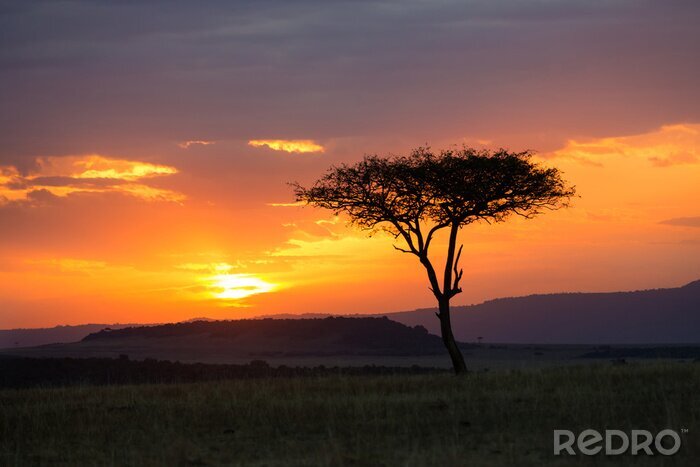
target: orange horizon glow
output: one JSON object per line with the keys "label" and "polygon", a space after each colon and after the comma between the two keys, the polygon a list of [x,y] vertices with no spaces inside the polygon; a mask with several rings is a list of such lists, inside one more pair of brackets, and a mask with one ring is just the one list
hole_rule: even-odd
{"label": "orange horizon glow", "polygon": [[[9,311],[0,314],[0,327],[35,326],[89,322],[165,322],[204,316],[229,319],[277,313],[329,312],[334,313],[377,313],[434,306],[422,269],[412,256],[398,253],[391,246],[396,240],[382,233],[374,236],[346,225],[346,219],[325,211],[301,206],[279,176],[279,192],[262,194],[241,208],[220,205],[191,191],[186,184],[167,184],[188,171],[177,164],[159,164],[131,159],[91,155],[39,158],[34,168],[23,174],[13,165],[0,168],[0,204],[28,214],[14,228],[51,215],[57,207],[39,202],[27,203],[41,189],[59,198],[61,214],[52,221],[59,239],[54,242],[21,234],[1,248],[0,297]],[[688,123],[663,126],[645,133],[597,138],[571,138],[559,148],[536,156],[543,164],[559,167],[580,195],[568,209],[547,213],[533,220],[513,219],[494,225],[476,223],[463,229],[464,292],[455,299],[456,304],[475,303],[495,297],[566,291],[608,291],[677,286],[699,278],[700,216],[696,203],[700,196],[700,124]],[[321,161],[305,175],[307,182],[322,174],[329,162]],[[437,237],[432,258],[441,262],[445,238]],[[78,236],[70,225],[84,225]]]}

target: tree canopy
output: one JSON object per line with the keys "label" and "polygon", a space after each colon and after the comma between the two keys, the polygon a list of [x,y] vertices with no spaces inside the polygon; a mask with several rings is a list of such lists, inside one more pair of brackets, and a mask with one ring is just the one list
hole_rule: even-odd
{"label": "tree canopy", "polygon": [[[502,149],[494,152],[469,148],[442,151],[436,154],[428,148],[418,148],[409,155],[384,158],[372,155],[353,165],[343,164],[332,168],[309,189],[293,183],[298,201],[329,209],[338,214],[347,214],[353,224],[365,229],[374,230],[380,229],[404,238],[411,253],[426,254],[433,236],[439,229],[453,225],[461,227],[477,221],[500,222],[512,214],[530,218],[545,210],[552,210],[565,206],[575,190],[564,182],[558,169],[544,167],[533,161],[531,151],[513,153]],[[423,229],[427,223],[431,225],[427,233]]]}

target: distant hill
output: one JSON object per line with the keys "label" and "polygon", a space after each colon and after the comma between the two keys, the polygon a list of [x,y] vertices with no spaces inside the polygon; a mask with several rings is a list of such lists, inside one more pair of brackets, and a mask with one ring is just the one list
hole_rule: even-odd
{"label": "distant hill", "polygon": [[[277,313],[275,314],[267,314],[263,315],[255,316],[255,319],[296,319],[311,319],[333,317],[359,317],[376,316],[378,315],[358,314],[342,314],[320,313],[303,313],[299,314],[289,313]],[[383,316],[382,314],[377,316]]]}
{"label": "distant hill", "polygon": [[[49,328],[20,328],[16,329],[0,330],[0,349],[38,346],[42,345],[58,343],[68,343],[80,341],[86,336],[90,334],[107,328],[112,329],[120,329],[128,327],[143,326],[149,326],[153,324],[133,323],[120,324],[93,324],[71,325],[61,325]],[[183,322],[204,321],[215,321],[209,318],[200,317],[190,319]]]}
{"label": "distant hill", "polygon": [[63,343],[79,341],[87,335],[105,328],[119,329],[125,327],[134,326],[137,324],[84,324],[74,326],[66,325],[49,328],[20,329],[0,330],[0,349],[9,348],[37,346],[54,343]]}
{"label": "distant hill", "polygon": [[[456,339],[466,342],[475,342],[480,335],[485,342],[511,343],[567,344],[700,344],[700,281],[696,281],[678,288],[609,293],[574,293],[534,295],[524,297],[495,299],[477,305],[453,307],[452,323]],[[429,332],[439,333],[439,323],[434,314],[436,309],[420,309],[412,311],[387,314],[391,319],[410,326],[421,325],[427,328]]]}
{"label": "distant hill", "polygon": [[[576,344],[700,344],[700,280],[678,288],[608,293],[572,293],[544,294],[491,300],[477,305],[453,307],[453,327],[457,339],[466,342],[475,342],[480,335],[485,342],[503,343]],[[55,343],[75,342],[106,327],[117,329],[141,325],[89,324],[77,326],[61,326],[45,329],[0,330],[0,349],[33,346]],[[353,317],[384,316],[408,326],[423,325],[430,333],[439,334],[439,324],[434,314],[437,309],[429,308],[403,312],[369,315],[343,315]],[[309,313],[300,315],[284,314],[263,316],[279,320],[292,320],[329,317],[331,314]],[[206,318],[195,318],[187,322],[215,321]]]}
{"label": "distant hill", "polygon": [[409,327],[386,318],[365,317],[361,318],[329,317],[321,319],[253,319],[222,321],[195,321],[144,327],[132,327],[115,330],[103,330],[86,336],[81,343],[107,345],[114,343],[121,345],[130,341],[148,339],[157,346],[169,339],[192,339],[205,340],[236,351],[253,355],[416,355],[443,353],[443,344],[439,337],[431,334],[422,326]]}
{"label": "distant hill", "polygon": [[330,317],[322,319],[279,320],[275,319],[253,319],[229,321],[198,321],[107,330],[101,330],[85,336],[80,342],[65,344],[54,344],[23,349],[8,349],[1,353],[34,357],[115,357],[123,354],[135,358],[151,358],[186,361],[229,361],[234,357],[256,358],[273,357],[380,356],[399,356],[442,355],[445,351],[440,337],[430,334],[421,326],[409,327],[386,318],[369,317],[357,318]]}

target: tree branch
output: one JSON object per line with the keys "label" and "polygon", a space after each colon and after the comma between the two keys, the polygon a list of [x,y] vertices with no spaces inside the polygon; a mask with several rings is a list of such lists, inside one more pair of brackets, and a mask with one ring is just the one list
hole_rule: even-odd
{"label": "tree branch", "polygon": [[421,263],[425,268],[431,285],[430,289],[438,300],[442,298],[443,294],[440,290],[438,279],[434,268],[427,256],[421,256],[420,259]]}
{"label": "tree branch", "polygon": [[443,280],[444,283],[443,288],[443,294],[449,298],[452,296],[452,272],[455,262],[454,260],[457,236],[459,228],[459,224],[454,221],[451,225],[447,256],[445,264],[445,268]]}
{"label": "tree branch", "polygon": [[459,284],[463,275],[463,269],[459,268],[458,270],[458,266],[463,248],[463,244],[460,246],[454,262],[453,270],[454,274],[454,281],[451,292],[450,291],[451,296],[457,295],[457,294],[462,292],[461,287],[460,289]]}
{"label": "tree branch", "polygon": [[434,234],[439,230],[448,226],[449,226],[449,223],[438,223],[440,224],[436,224],[433,228],[431,228],[426,237],[425,243],[424,250],[427,254],[428,249],[431,242]]}
{"label": "tree branch", "polygon": [[398,247],[399,246],[393,245],[392,245],[394,249],[403,253],[409,253],[414,254],[414,252],[410,250]]}

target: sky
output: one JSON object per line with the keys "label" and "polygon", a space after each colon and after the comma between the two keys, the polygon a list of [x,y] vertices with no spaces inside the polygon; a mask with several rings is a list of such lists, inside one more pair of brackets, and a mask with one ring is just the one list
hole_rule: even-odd
{"label": "sky", "polygon": [[570,291],[612,291],[681,286],[700,277],[700,60],[700,3],[693,1],[554,1],[202,1],[0,1],[0,328],[53,326],[59,324],[176,321],[200,316],[231,319],[278,313],[379,313],[434,306],[424,273],[416,259],[392,249],[393,238],[359,231],[327,211],[296,205],[288,182],[312,183],[334,164],[358,162],[365,154],[403,154],[418,146],[531,149],[540,163],[560,168],[579,194],[570,207],[532,220],[514,219],[495,225],[473,224],[462,230],[464,277],[455,304],[469,304],[499,297]]}

